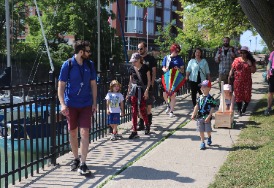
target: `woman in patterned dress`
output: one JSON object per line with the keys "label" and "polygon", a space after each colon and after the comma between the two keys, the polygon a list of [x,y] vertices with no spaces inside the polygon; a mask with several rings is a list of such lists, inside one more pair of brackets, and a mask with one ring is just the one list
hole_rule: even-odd
{"label": "woman in patterned dress", "polygon": [[244,46],[243,45],[240,51],[240,57],[237,58],[233,61],[232,66],[230,72],[230,78],[234,71],[234,75],[235,79],[233,84],[234,86],[235,99],[238,109],[238,114],[241,115],[246,112],[246,109],[251,99],[251,95],[252,83],[251,73],[255,73],[256,71],[256,67],[255,60],[251,54],[248,50],[248,47]]}

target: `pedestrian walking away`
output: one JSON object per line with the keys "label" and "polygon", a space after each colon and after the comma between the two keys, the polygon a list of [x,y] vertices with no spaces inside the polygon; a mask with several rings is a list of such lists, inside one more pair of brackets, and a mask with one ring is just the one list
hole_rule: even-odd
{"label": "pedestrian walking away", "polygon": [[137,138],[139,137],[137,131],[137,118],[139,112],[141,114],[145,124],[146,129],[144,134],[149,135],[150,133],[150,125],[149,125],[147,113],[146,108],[146,100],[148,99],[148,95],[149,89],[151,82],[151,78],[149,69],[147,65],[143,64],[143,60],[142,56],[138,53],[133,53],[131,57],[130,62],[134,64],[129,68],[129,75],[130,73],[128,89],[126,99],[131,101],[132,117],[132,123],[133,125],[132,130],[133,130],[130,136],[129,135],[129,139]]}
{"label": "pedestrian walking away", "polygon": [[207,132],[207,137],[208,135],[207,141],[207,145],[211,146],[212,142],[212,138],[211,134],[212,130],[211,122],[212,118],[212,115],[216,106],[216,102],[213,97],[209,94],[209,92],[211,88],[211,83],[209,80],[205,80],[200,84],[203,95],[200,96],[194,109],[191,118],[193,121],[196,117],[197,123],[197,130],[200,134],[201,143],[200,145],[200,149],[202,150],[206,149],[206,147],[204,141],[205,139],[204,132]]}
{"label": "pedestrian walking away", "polygon": [[[147,65],[149,68],[149,69],[151,76],[151,84],[149,88],[149,95],[147,101],[146,99],[147,108],[147,112],[149,124],[151,127],[152,121],[152,106],[154,102],[155,99],[154,94],[154,87],[156,76],[156,70],[157,62],[155,58],[152,55],[148,54],[147,48],[147,44],[144,42],[140,42],[138,45],[138,50],[139,54],[143,57],[143,63]],[[138,127],[139,125],[138,130],[143,130],[145,129],[144,122],[141,116],[141,114],[139,114],[140,118],[139,117]]]}
{"label": "pedestrian walking away", "polygon": [[206,59],[203,58],[202,51],[200,48],[196,48],[193,52],[191,59],[188,64],[187,68],[186,69],[186,79],[189,83],[191,91],[191,95],[193,106],[194,108],[196,105],[197,98],[197,94],[198,92],[201,96],[202,93],[200,89],[199,84],[206,79],[211,81],[209,67],[207,62]]}
{"label": "pedestrian walking away", "polygon": [[230,38],[228,37],[224,37],[223,40],[223,46],[220,48],[218,50],[215,56],[215,60],[219,65],[219,86],[221,91],[221,81],[225,82],[224,83],[224,84],[228,84],[228,80],[229,72],[231,68],[231,65],[235,57],[236,58],[238,54],[236,49],[234,47],[230,46]]}
{"label": "pedestrian walking away", "polygon": [[245,113],[249,103],[251,100],[252,83],[252,79],[251,74],[256,72],[256,65],[255,60],[251,54],[248,50],[248,47],[244,46],[242,46],[240,52],[241,57],[236,58],[233,62],[229,75],[229,80],[233,73],[234,75],[234,88],[235,100],[237,105],[238,113],[237,115],[241,116],[244,112]]}
{"label": "pedestrian walking away", "polygon": [[116,80],[112,80],[110,84],[110,89],[105,98],[106,100],[107,105],[108,125],[110,125],[112,127],[112,131],[110,140],[115,141],[119,137],[118,135],[118,131],[117,127],[120,123],[120,112],[122,117],[123,115],[124,117],[124,98],[122,94],[120,92],[121,88],[121,84]]}
{"label": "pedestrian walking away", "polygon": [[[165,56],[162,62],[162,69],[164,73],[165,73],[171,69],[174,68],[178,70],[183,74],[184,72],[184,63],[182,59],[179,55],[181,48],[178,44],[174,43],[176,44],[172,44],[170,48],[170,55]],[[168,102],[168,97],[166,92],[163,92],[163,96],[165,100],[167,105],[166,112],[171,117],[175,116],[174,115],[174,110],[176,102],[176,92],[171,95],[173,96],[170,96],[170,102]]]}
{"label": "pedestrian walking away", "polygon": [[[61,113],[65,115],[68,123],[69,137],[71,148],[74,158],[71,165],[71,170],[73,171],[78,169],[78,172],[83,175],[90,173],[89,169],[86,164],[86,159],[88,151],[89,145],[89,131],[91,127],[92,121],[91,121],[93,113],[96,112],[97,85],[96,82],[96,71],[94,67],[94,63],[91,61],[89,59],[91,52],[90,47],[90,43],[86,41],[79,40],[74,43],[74,54],[72,58],[64,62],[61,68],[59,77],[58,86],[58,96],[61,106]],[[78,148],[78,129],[80,129],[81,140],[81,144],[80,149],[81,156],[79,159]]]}

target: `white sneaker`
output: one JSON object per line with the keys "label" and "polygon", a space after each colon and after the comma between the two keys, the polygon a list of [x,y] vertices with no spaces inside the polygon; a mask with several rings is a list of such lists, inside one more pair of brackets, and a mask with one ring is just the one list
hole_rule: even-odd
{"label": "white sneaker", "polygon": [[115,135],[113,134],[111,134],[110,140],[113,141],[117,140],[116,139]]}
{"label": "white sneaker", "polygon": [[167,107],[165,112],[166,112],[167,115],[170,111],[170,107]]}
{"label": "white sneaker", "polygon": [[169,117],[174,117],[174,116],[173,112],[170,112],[169,115]]}

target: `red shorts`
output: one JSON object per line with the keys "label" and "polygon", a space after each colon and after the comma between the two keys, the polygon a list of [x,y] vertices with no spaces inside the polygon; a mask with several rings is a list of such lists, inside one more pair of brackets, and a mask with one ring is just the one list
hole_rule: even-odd
{"label": "red shorts", "polygon": [[67,117],[66,115],[68,126],[68,130],[73,130],[77,128],[77,127],[82,128],[91,128],[91,126],[92,120],[91,122],[92,114],[92,107],[90,106],[87,107],[79,108],[70,107],[68,108],[69,110]]}

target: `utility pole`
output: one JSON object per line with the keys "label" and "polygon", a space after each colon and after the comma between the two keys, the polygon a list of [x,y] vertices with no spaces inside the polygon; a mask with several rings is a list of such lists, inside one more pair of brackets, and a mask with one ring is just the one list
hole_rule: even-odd
{"label": "utility pole", "polygon": [[98,72],[102,71],[100,69],[101,64],[100,66],[101,59],[100,56],[101,51],[100,50],[100,0],[97,0],[97,35],[98,39],[97,41],[98,45],[97,52],[97,62],[98,60],[97,65],[97,70]]}

